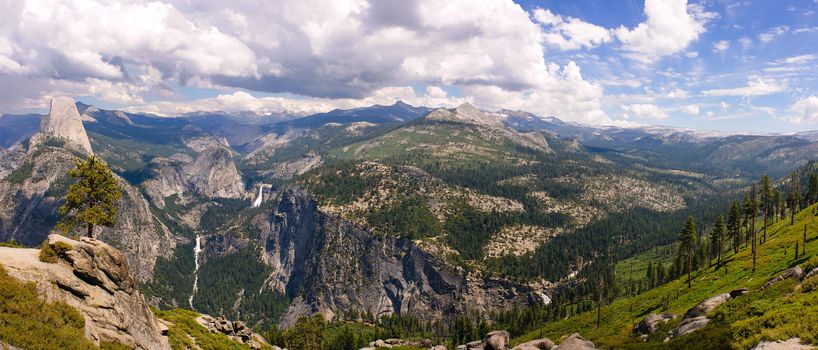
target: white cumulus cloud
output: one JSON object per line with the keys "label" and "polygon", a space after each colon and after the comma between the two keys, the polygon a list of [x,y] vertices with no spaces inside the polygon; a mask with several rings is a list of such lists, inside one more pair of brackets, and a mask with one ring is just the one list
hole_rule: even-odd
{"label": "white cumulus cloud", "polygon": [[533,12],[534,18],[546,28],[545,39],[548,43],[556,46],[563,50],[573,50],[581,48],[591,48],[612,40],[611,32],[607,29],[572,17],[566,17],[559,15],[553,14],[550,10],[538,8]]}
{"label": "white cumulus cloud", "polygon": [[793,114],[790,119],[791,122],[798,123],[814,123],[818,122],[818,97],[811,95],[811,96],[803,98],[795,102],[789,109]]}
{"label": "white cumulus cloud", "polygon": [[631,29],[621,26],[615,30],[616,37],[621,41],[625,50],[630,51],[629,57],[644,62],[652,62],[664,56],[675,54],[681,52],[693,42],[698,39],[699,35],[705,32],[705,24],[716,15],[706,11],[698,4],[687,4],[687,0],[645,0],[644,12],[647,20]]}
{"label": "white cumulus cloud", "polygon": [[665,119],[669,117],[667,113],[658,106],[653,104],[632,104],[628,105],[621,105],[620,107],[623,112],[623,114],[629,117],[634,116],[642,118],[659,119]]}
{"label": "white cumulus cloud", "polygon": [[766,79],[759,79],[755,80],[750,80],[746,86],[732,88],[710,89],[702,91],[702,95],[713,96],[758,96],[774,94],[783,92],[787,90],[787,86],[783,83],[774,80]]}

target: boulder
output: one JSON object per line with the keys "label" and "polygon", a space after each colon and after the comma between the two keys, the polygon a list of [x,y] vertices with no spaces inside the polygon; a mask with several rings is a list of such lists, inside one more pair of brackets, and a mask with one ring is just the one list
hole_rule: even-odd
{"label": "boulder", "polygon": [[796,266],[789,269],[780,275],[768,281],[765,285],[761,287],[762,290],[767,288],[776,283],[782,281],[786,279],[792,278],[797,280],[801,280],[804,275],[804,273],[800,266]]}
{"label": "boulder", "polygon": [[697,316],[690,318],[685,318],[673,331],[672,336],[676,337],[684,335],[691,333],[696,330],[700,329],[704,327],[709,323],[709,319],[705,316]]}
{"label": "boulder", "polygon": [[664,313],[662,314],[651,314],[646,317],[634,326],[634,332],[644,334],[650,334],[656,331],[656,329],[660,326],[660,322],[662,323],[666,323],[671,320],[675,319],[677,315],[669,313]]}
{"label": "boulder", "polygon": [[485,338],[485,349],[490,350],[505,350],[507,346],[509,341],[510,335],[507,331],[503,330],[496,330],[488,333]]}
{"label": "boulder", "polygon": [[729,293],[722,293],[707,299],[687,311],[684,318],[678,326],[673,330],[670,333],[672,337],[676,337],[688,334],[704,327],[710,321],[706,316],[718,306],[732,299],[732,295],[741,295],[744,293],[740,288]]}
{"label": "boulder", "polygon": [[815,346],[807,345],[802,343],[801,339],[797,338],[791,338],[786,341],[763,341],[757,344],[752,350],[812,350],[817,348]]}
{"label": "boulder", "polygon": [[556,349],[563,350],[594,350],[596,349],[595,345],[591,342],[582,338],[579,333],[575,333],[570,336],[562,341]]}
{"label": "boulder", "polygon": [[805,280],[817,274],[818,274],[818,267],[816,267],[812,269],[812,270],[805,274],[802,280]]}
{"label": "boulder", "polygon": [[543,338],[522,343],[511,349],[514,350],[549,350],[555,347],[554,342],[547,338]]}
{"label": "boulder", "polygon": [[740,289],[736,289],[729,292],[731,298],[735,298],[746,294],[749,292],[747,288],[738,288]]}
{"label": "boulder", "polygon": [[467,343],[465,349],[468,350],[484,350],[486,345],[484,341],[480,340],[478,340]]}
{"label": "boulder", "polygon": [[687,311],[685,315],[685,319],[694,318],[700,316],[704,316],[709,313],[718,306],[731,299],[730,293],[722,293],[707,299]]}
{"label": "boulder", "polygon": [[441,345],[435,345],[428,349],[431,350],[447,350],[445,346]]}

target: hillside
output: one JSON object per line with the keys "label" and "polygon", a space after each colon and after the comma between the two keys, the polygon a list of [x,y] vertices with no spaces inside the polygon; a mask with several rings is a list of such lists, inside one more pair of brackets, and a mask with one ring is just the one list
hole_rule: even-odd
{"label": "hillside", "polygon": [[[548,324],[515,340],[515,344],[541,337],[557,339],[577,331],[601,347],[615,349],[669,348],[676,349],[750,349],[760,341],[787,340],[794,337],[818,346],[816,322],[818,318],[818,296],[815,292],[816,276],[800,282],[796,280],[784,280],[764,290],[759,289],[769,281],[794,266],[803,266],[805,274],[818,263],[818,224],[813,213],[817,206],[813,205],[797,213],[795,225],[784,219],[769,227],[767,243],[758,246],[757,270],[753,273],[751,249],[743,247],[737,254],[727,252],[723,269],[703,268],[693,274],[692,288],[688,289],[685,276],[634,297],[616,300],[601,309],[601,327],[596,329],[596,312],[587,312]],[[668,343],[663,343],[668,331],[679,325],[681,316],[663,325],[644,341],[633,332],[634,325],[650,314],[667,312],[683,316],[687,310],[708,298],[740,288],[747,288],[750,292],[718,307],[709,314],[712,320],[703,329],[673,339]],[[804,226],[807,232],[806,254],[794,255],[795,243],[800,241],[802,249]]]}

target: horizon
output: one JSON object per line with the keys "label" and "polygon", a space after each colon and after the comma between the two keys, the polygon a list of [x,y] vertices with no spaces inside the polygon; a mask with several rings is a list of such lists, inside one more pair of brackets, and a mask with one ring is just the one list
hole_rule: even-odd
{"label": "horizon", "polygon": [[452,108],[467,101],[486,111],[519,110],[584,125],[655,126],[730,133],[785,134],[818,130],[818,76],[812,74],[818,66],[816,13],[818,2],[784,1],[780,3],[735,1],[632,0],[619,3],[487,0],[478,3],[454,2],[443,8],[436,3],[408,2],[397,8],[367,1],[324,6],[307,18],[304,11],[317,6],[284,3],[274,12],[243,4],[200,3],[196,6],[182,1],[83,3],[70,0],[24,1],[9,7],[10,24],[0,30],[0,114],[43,112],[48,96],[67,95],[99,108],[160,115],[221,111],[231,113],[249,111],[264,114],[287,111],[303,115],[377,105],[390,105],[400,100],[415,106]]}
{"label": "horizon", "polygon": [[[239,116],[246,113],[254,113],[257,117],[268,118],[275,118],[274,114],[295,117],[289,120],[303,118],[325,113],[331,113],[337,111],[347,111],[379,107],[390,107],[402,103],[414,108],[426,108],[433,110],[443,108],[452,110],[460,106],[436,106],[414,105],[401,100],[397,100],[390,104],[376,104],[345,109],[337,108],[330,110],[311,113],[298,113],[286,111],[266,113],[261,113],[250,110],[234,111],[215,110],[209,111],[194,111],[181,113],[173,115],[164,115],[118,109],[102,108],[67,95],[67,97],[74,99],[74,103],[109,111],[121,111],[132,114],[160,118],[183,118],[209,114],[214,115],[220,115]],[[715,133],[719,136],[738,136],[742,135],[755,136],[786,136],[818,132],[818,126],[814,129],[810,129],[791,132],[755,132],[746,130],[730,131],[699,129],[659,124],[633,125],[596,125],[562,120],[555,116],[544,116],[524,110],[517,110],[501,109],[494,111],[486,110],[478,107],[483,113],[496,114],[505,111],[529,113],[547,122],[550,118],[554,118],[561,122],[584,127],[601,129],[610,128],[647,130],[652,128],[656,129],[682,131],[703,134],[710,134]],[[0,118],[6,115],[15,116],[35,115],[44,116],[49,113],[49,107],[29,111],[29,113],[0,113]],[[469,101],[465,101],[461,104],[473,104]],[[64,96],[54,96],[54,98]]]}

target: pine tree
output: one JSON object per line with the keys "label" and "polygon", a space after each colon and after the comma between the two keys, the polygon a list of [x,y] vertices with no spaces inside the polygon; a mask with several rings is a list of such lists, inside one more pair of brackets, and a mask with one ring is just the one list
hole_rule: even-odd
{"label": "pine tree", "polygon": [[101,161],[94,156],[90,156],[86,161],[77,160],[75,168],[69,171],[68,175],[77,180],[69,187],[65,202],[59,209],[61,217],[58,227],[63,233],[71,232],[79,225],[86,225],[88,237],[93,237],[94,226],[99,225],[111,227],[116,223],[117,203],[121,198],[122,192],[110,169]]}
{"label": "pine tree", "polygon": [[743,203],[744,215],[745,239],[745,246],[750,243],[752,238],[755,234],[755,220],[754,220],[758,205],[755,199],[755,185],[754,183],[752,189],[749,195],[745,194]]}
{"label": "pine tree", "polygon": [[723,217],[722,215],[719,215],[716,220],[713,230],[712,229],[710,238],[711,244],[711,251],[716,251],[717,263],[716,269],[718,269],[721,264],[721,260],[723,249],[723,239],[725,235],[726,230]]}
{"label": "pine tree", "polygon": [[732,241],[734,253],[738,253],[740,243],[741,235],[741,209],[739,203],[736,201],[734,201],[730,209],[728,217],[727,225],[728,235]]}
{"label": "pine tree", "polygon": [[680,235],[680,241],[679,252],[682,263],[686,264],[688,277],[688,287],[691,288],[691,272],[694,258],[696,257],[697,242],[697,232],[694,220],[692,216],[689,216]]}
{"label": "pine tree", "polygon": [[792,172],[790,176],[789,191],[787,198],[787,206],[789,207],[791,218],[791,225],[795,224],[794,223],[794,219],[795,213],[799,210],[800,202],[800,180],[797,172]]}
{"label": "pine tree", "polygon": [[767,233],[768,219],[771,212],[772,196],[771,181],[768,175],[765,174],[761,179],[759,193],[761,197],[761,201],[764,213],[763,233],[761,243],[766,243]]}
{"label": "pine tree", "polygon": [[757,184],[753,183],[751,192],[750,197],[750,211],[752,248],[753,263],[752,264],[752,270],[754,273],[756,266],[756,239],[755,222],[755,218],[758,208],[758,203],[756,199],[756,185]]}
{"label": "pine tree", "polygon": [[772,190],[771,209],[771,214],[772,224],[779,220],[779,212],[783,210],[782,199],[782,195],[780,190],[776,189]]}
{"label": "pine tree", "polygon": [[809,173],[808,186],[808,191],[806,200],[808,201],[807,204],[808,205],[814,204],[818,199],[818,173]]}

